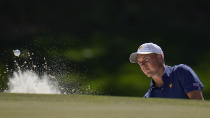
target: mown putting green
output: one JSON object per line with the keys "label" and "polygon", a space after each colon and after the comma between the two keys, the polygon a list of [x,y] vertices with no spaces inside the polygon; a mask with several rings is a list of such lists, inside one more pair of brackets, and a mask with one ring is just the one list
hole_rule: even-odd
{"label": "mown putting green", "polygon": [[23,94],[0,93],[0,118],[210,118],[210,101],[185,100],[171,99],[147,99],[135,97],[119,97],[101,96],[79,95],[45,95]]}

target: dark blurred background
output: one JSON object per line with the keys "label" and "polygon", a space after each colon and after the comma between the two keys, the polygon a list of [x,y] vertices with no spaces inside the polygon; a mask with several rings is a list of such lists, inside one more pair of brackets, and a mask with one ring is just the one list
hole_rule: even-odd
{"label": "dark blurred background", "polygon": [[[143,1],[125,0],[118,1],[108,0],[77,0],[73,1],[25,0],[0,0],[0,7],[1,14],[0,19],[0,85],[1,91],[5,90],[7,86],[8,77],[11,73],[4,71],[8,68],[11,69],[15,68],[13,61],[17,58],[12,54],[12,50],[19,49],[23,52],[33,52],[36,64],[42,63],[42,59],[45,58],[51,71],[49,73],[57,75],[60,83],[64,87],[68,88],[68,93],[76,93],[75,90],[80,93],[87,94],[125,96],[143,96],[149,87],[151,79],[146,77],[141,71],[137,64],[130,64],[128,59],[131,52],[136,51],[139,45],[146,42],[152,42],[157,44],[162,47],[165,55],[165,60],[167,65],[174,65],[183,63],[192,67],[198,75],[205,86],[204,91],[205,98],[210,99],[210,49],[209,45],[210,31],[209,15],[210,9],[209,5],[210,1],[206,0],[194,1],[187,1],[179,0],[163,1],[147,0]],[[27,60],[24,56],[17,60]]]}

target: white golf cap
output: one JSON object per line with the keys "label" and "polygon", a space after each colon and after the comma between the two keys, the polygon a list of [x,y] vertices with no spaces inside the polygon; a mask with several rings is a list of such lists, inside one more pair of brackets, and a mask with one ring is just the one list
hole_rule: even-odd
{"label": "white golf cap", "polygon": [[140,54],[151,54],[152,53],[161,54],[163,57],[164,59],[164,55],[162,49],[157,45],[153,43],[145,43],[140,46],[139,47],[137,51],[138,52],[134,52],[130,54],[130,58],[129,59],[131,63],[137,63],[137,55]]}

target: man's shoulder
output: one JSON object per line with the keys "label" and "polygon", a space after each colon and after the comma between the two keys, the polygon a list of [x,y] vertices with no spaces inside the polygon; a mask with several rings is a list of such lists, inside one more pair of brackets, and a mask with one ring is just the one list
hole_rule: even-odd
{"label": "man's shoulder", "polygon": [[198,78],[198,77],[194,70],[189,66],[185,64],[178,64],[180,65],[175,65],[171,67],[171,71],[172,69],[171,74],[175,77],[177,77],[177,79],[186,78],[193,77],[194,78]]}
{"label": "man's shoulder", "polygon": [[174,72],[183,71],[192,71],[192,68],[189,66],[185,64],[179,64],[177,65],[171,66],[171,67]]}
{"label": "man's shoulder", "polygon": [[167,66],[168,70],[171,70],[169,71],[171,76],[181,76],[179,75],[183,76],[183,74],[186,75],[186,73],[194,73],[194,72],[191,67],[185,64],[180,64],[172,66]]}

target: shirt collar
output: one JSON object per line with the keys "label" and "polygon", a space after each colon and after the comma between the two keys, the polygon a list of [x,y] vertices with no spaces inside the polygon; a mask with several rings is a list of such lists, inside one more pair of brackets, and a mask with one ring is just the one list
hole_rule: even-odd
{"label": "shirt collar", "polygon": [[162,79],[166,77],[169,77],[171,71],[170,70],[170,66],[165,65],[165,69],[164,73],[162,77]]}

